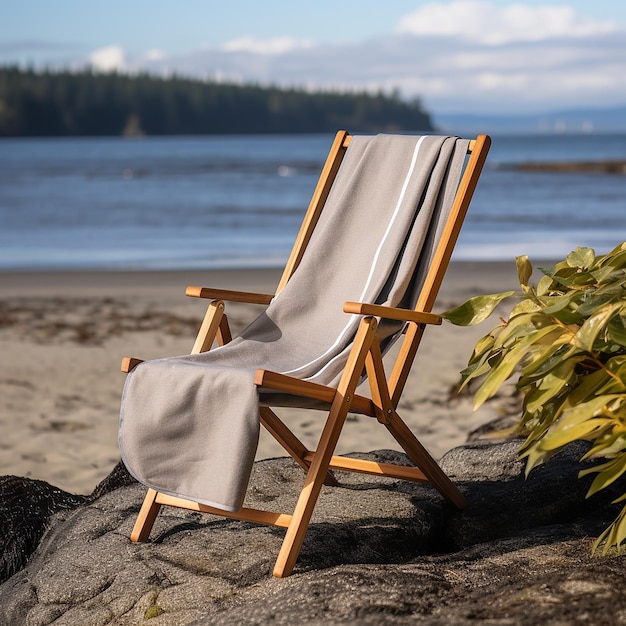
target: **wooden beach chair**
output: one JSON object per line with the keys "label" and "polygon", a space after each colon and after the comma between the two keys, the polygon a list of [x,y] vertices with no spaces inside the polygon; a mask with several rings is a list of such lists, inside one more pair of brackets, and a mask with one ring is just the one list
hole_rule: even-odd
{"label": "wooden beach chair", "polygon": [[[462,509],[466,504],[464,497],[396,412],[426,325],[439,325],[443,319],[432,310],[490,146],[490,138],[483,134],[470,141],[462,175],[454,196],[451,209],[432,253],[429,267],[420,269],[425,275],[413,310],[352,301],[345,302],[343,312],[362,317],[337,386],[323,385],[265,369],[258,369],[253,379],[261,397],[260,422],[305,472],[304,484],[293,512],[276,512],[245,508],[231,512],[149,488],[131,535],[132,541],[146,541],[161,506],[172,506],[284,528],[286,532],[273,572],[276,577],[288,576],[294,567],[323,484],[337,486],[332,470],[347,471],[431,484],[454,506]],[[203,287],[188,287],[185,295],[211,300],[193,348],[194,355],[210,350],[214,344],[224,345],[231,341],[231,334],[225,312],[225,301],[268,305],[297,275],[296,271],[310,242],[352,137],[342,130],[336,135],[299,233],[275,294],[249,293]],[[349,412],[366,415],[375,419],[392,435],[416,466],[410,467],[362,460],[335,455],[335,447]],[[316,450],[309,450],[272,409],[277,406],[311,406],[313,400],[316,409],[326,407],[325,424]],[[394,363],[385,370],[377,328],[384,319],[398,322],[402,329],[398,334],[400,346]],[[142,361],[134,358],[124,358],[121,371],[129,372]],[[371,396],[357,394],[357,387],[366,378]],[[290,398],[285,404],[279,398]]]}

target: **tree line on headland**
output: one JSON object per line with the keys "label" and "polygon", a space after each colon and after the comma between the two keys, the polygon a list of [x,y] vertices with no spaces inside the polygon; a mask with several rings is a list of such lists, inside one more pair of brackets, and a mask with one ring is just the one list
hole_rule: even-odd
{"label": "tree line on headland", "polygon": [[289,89],[197,80],[176,76],[162,78],[147,74],[129,75],[114,72],[103,74],[90,71],[37,71],[11,67],[0,67],[0,137],[25,136],[185,135],[190,134],[316,133],[331,132],[344,128],[357,132],[432,131],[431,119],[417,98],[407,103],[396,93],[339,92],[330,90],[313,92],[294,88]]}

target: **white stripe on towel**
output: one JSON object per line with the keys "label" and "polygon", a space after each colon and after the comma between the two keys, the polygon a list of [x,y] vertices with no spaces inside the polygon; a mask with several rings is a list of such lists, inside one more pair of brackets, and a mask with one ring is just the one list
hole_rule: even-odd
{"label": "white stripe on towel", "polygon": [[[416,165],[419,151],[425,136],[419,138],[415,147],[409,169],[404,181],[396,206],[380,243],[375,253],[366,283],[362,291],[359,301],[363,301],[374,277],[375,272],[379,257],[400,211],[401,206]],[[299,367],[282,373],[287,375],[296,373],[306,368],[311,366],[331,353],[340,345],[351,328],[354,319],[362,316],[353,314],[348,318],[348,322],[335,341],[328,349],[325,353],[305,364]],[[334,357],[324,367],[314,374],[310,375],[306,380],[320,374],[333,363]]]}

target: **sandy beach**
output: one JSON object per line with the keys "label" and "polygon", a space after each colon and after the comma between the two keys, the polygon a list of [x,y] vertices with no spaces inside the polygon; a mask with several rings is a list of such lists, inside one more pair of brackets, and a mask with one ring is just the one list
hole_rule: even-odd
{"label": "sandy beach", "polygon": [[[119,406],[124,377],[119,368],[123,355],[146,359],[189,353],[207,302],[183,296],[187,284],[273,293],[279,278],[279,270],[238,270],[157,272],[20,272],[0,274],[0,475],[11,474],[45,480],[70,492],[88,494],[119,460],[117,437]],[[472,413],[471,398],[450,395],[477,339],[498,322],[492,318],[476,328],[457,328],[448,323],[427,330],[398,412],[436,458],[464,442],[471,431],[499,416],[510,398],[503,397]],[[442,311],[480,293],[493,293],[517,287],[515,262],[452,263],[434,311]],[[352,416],[339,443],[339,453],[398,447],[384,429],[370,418]],[[309,447],[314,447],[325,414],[288,409],[279,413]],[[251,305],[227,303],[227,313],[235,333],[263,309]],[[262,431],[257,459],[286,455],[283,449]]]}

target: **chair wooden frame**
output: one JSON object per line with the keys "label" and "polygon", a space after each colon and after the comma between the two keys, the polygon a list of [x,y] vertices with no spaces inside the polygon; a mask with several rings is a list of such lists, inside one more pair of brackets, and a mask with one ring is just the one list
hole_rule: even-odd
{"label": "chair wooden frame", "polygon": [[[269,406],[260,406],[261,423],[307,473],[296,507],[291,514],[244,508],[235,514],[149,489],[131,535],[131,541],[146,541],[162,504],[285,528],[286,532],[273,572],[276,577],[288,576],[294,567],[323,484],[337,485],[331,470],[351,471],[432,484],[450,503],[459,508],[466,506],[465,498],[398,415],[396,410],[426,325],[440,324],[443,318],[431,312],[491,144],[489,136],[481,135],[470,142],[469,157],[451,210],[414,311],[354,302],[345,302],[345,313],[363,315],[345,369],[336,389],[265,370],[256,371],[255,382],[259,389],[286,393],[298,398],[321,401],[329,405],[328,415],[316,450],[311,452],[284,423]],[[389,431],[416,466],[411,467],[361,460],[334,455],[335,447],[349,411],[374,417]],[[209,350],[213,344],[223,345],[231,340],[224,301],[269,304],[275,294],[261,294],[200,287],[187,287],[186,296],[211,299],[192,352],[197,353]],[[317,222],[351,137],[346,131],[340,131],[336,135],[294,246],[276,291],[280,292],[288,282],[299,263]],[[403,340],[388,381],[384,370],[380,346],[376,335],[377,317],[406,322]],[[372,398],[354,393],[365,369]],[[128,372],[142,360],[126,357],[122,363],[122,371]]]}

